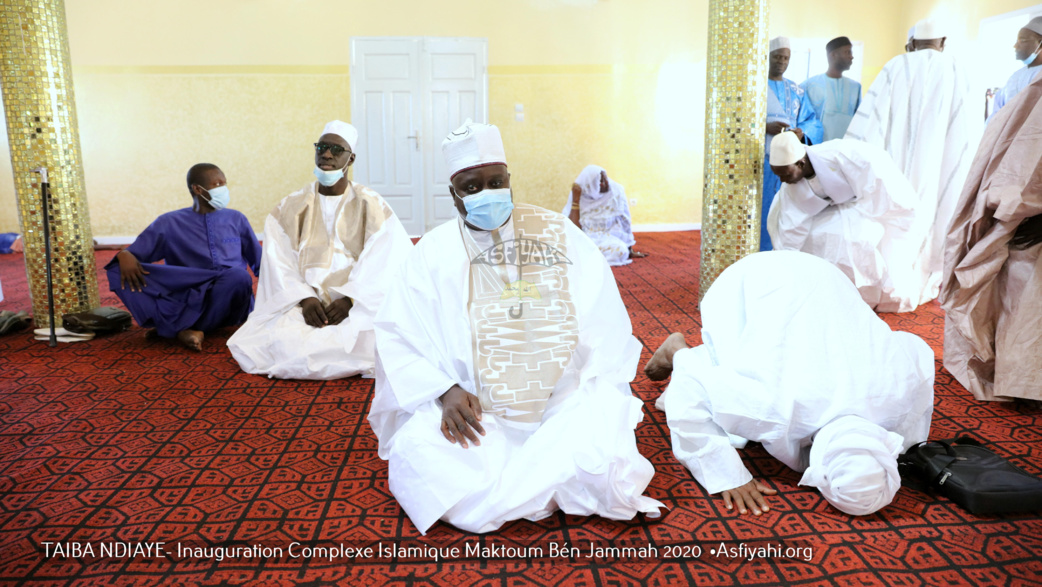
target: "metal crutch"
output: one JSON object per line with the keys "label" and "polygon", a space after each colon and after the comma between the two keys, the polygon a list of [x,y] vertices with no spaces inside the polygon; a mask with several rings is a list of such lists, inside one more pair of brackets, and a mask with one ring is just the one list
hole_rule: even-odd
{"label": "metal crutch", "polygon": [[50,330],[49,347],[57,347],[53,290],[51,252],[49,200],[49,185],[46,167],[36,167],[32,172],[41,174],[41,198],[43,209],[43,228],[45,244],[45,261]]}

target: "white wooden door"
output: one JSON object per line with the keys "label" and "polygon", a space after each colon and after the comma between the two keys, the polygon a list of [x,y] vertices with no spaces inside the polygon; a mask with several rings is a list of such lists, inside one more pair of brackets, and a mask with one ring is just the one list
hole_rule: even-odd
{"label": "white wooden door", "polygon": [[414,38],[354,38],[351,43],[352,57],[351,85],[352,101],[352,121],[360,133],[354,179],[382,194],[402,221],[410,235],[417,236],[445,221],[454,218],[455,212],[448,189],[448,177],[440,146],[445,136],[468,118],[482,122],[487,121],[487,41],[483,39]]}
{"label": "white wooden door", "polygon": [[441,152],[441,144],[445,137],[468,119],[479,122],[487,122],[487,42],[483,39],[439,39],[427,38],[422,58],[425,63],[424,71],[427,78],[427,86],[424,96],[424,117],[429,129],[425,142],[424,187],[428,230],[448,220],[454,219],[457,214],[448,189],[449,181],[446,164]]}
{"label": "white wooden door", "polygon": [[419,139],[423,124],[417,82],[420,77],[420,43],[412,39],[357,39],[352,42],[351,86],[352,90],[352,122],[360,132],[354,169],[354,180],[382,194],[410,234],[422,234],[426,222],[423,204],[423,158]]}

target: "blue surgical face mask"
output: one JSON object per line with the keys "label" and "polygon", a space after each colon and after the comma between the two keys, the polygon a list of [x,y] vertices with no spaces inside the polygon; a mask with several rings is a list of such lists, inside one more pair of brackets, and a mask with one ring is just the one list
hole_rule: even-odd
{"label": "blue surgical face mask", "polygon": [[1034,62],[1038,55],[1039,49],[1042,49],[1042,43],[1040,43],[1036,50],[1030,54],[1027,58],[1023,60],[1023,63],[1026,67],[1030,67],[1033,62]]}
{"label": "blue surgical face mask", "polygon": [[208,193],[209,199],[208,204],[216,210],[220,210],[226,208],[230,200],[230,195],[228,185],[223,185],[207,190],[203,189]]}
{"label": "blue surgical face mask", "polygon": [[486,190],[464,198],[460,198],[464,205],[467,213],[465,217],[466,222],[480,229],[490,231],[498,228],[504,224],[509,217],[514,207],[510,188]]}
{"label": "blue surgical face mask", "polygon": [[325,187],[330,187],[337,183],[340,179],[344,177],[346,167],[345,168],[329,171],[324,170],[317,166],[316,166],[313,172],[321,185]]}

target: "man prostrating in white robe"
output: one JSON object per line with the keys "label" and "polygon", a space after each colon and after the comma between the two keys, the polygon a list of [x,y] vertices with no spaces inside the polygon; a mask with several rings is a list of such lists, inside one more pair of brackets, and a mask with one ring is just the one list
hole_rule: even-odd
{"label": "man prostrating in white robe", "polygon": [[852,515],[868,515],[889,504],[900,486],[896,457],[903,450],[928,438],[933,406],[934,354],[923,340],[910,333],[894,332],[864,303],[848,279],[830,263],[802,252],[776,251],[753,254],[728,267],[710,287],[700,305],[703,344],[690,349],[681,333],[670,334],[644,370],[651,380],[673,379],[655,405],[666,412],[675,455],[710,494],[721,493],[727,508],[759,515],[770,508],[764,496],[775,493],[753,478],[737,452],[748,440],[762,443],[765,450],[793,470],[804,472],[799,484],[815,486],[835,508]]}
{"label": "man prostrating in white robe", "polygon": [[640,352],[612,274],[597,246],[564,216],[533,206],[513,203],[501,137],[496,127],[468,122],[443,142],[454,201],[461,217],[427,233],[412,252],[376,319],[377,357],[376,388],[369,419],[379,441],[379,455],[389,462],[389,488],[422,534],[440,519],[469,532],[489,532],[514,519],[541,520],[559,509],[567,513],[627,520],[642,512],[657,514],[661,503],[641,495],[653,476],[653,466],[637,451],[634,429],[643,416],[641,403],[630,391]]}
{"label": "man prostrating in white robe", "polygon": [[866,303],[878,312],[904,312],[914,310],[920,301],[921,285],[912,267],[929,234],[928,227],[914,223],[917,193],[885,151],[873,144],[839,138],[806,148],[791,132],[777,134],[771,146],[771,167],[783,184],[769,211],[767,227],[775,249],[803,251],[825,259],[840,268],[855,285]]}
{"label": "man prostrating in white robe", "polygon": [[358,134],[352,125],[339,121],[328,122],[315,148],[315,171],[317,181],[283,199],[266,219],[256,306],[244,325],[228,340],[229,349],[244,371],[278,378],[328,380],[356,375],[373,376],[375,344],[373,320],[393,277],[413,246],[400,221],[379,194],[347,179],[346,172],[355,159],[354,148]]}

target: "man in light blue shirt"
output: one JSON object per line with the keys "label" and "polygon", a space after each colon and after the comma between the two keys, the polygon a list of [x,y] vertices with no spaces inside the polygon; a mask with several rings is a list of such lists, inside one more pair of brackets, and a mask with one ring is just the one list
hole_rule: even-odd
{"label": "man in light blue shirt", "polygon": [[843,36],[831,40],[826,46],[829,64],[828,72],[810,78],[801,84],[820,119],[824,128],[823,141],[842,138],[861,101],[861,84],[842,75],[843,72],[850,69],[853,61],[852,44],[848,37]]}
{"label": "man in light blue shirt", "polygon": [[996,94],[992,116],[1034,80],[1042,69],[1042,25],[1042,15],[1033,18],[1020,30],[1015,44],[1016,58],[1024,63],[1025,67],[1018,70],[1011,76],[1002,90]]}

